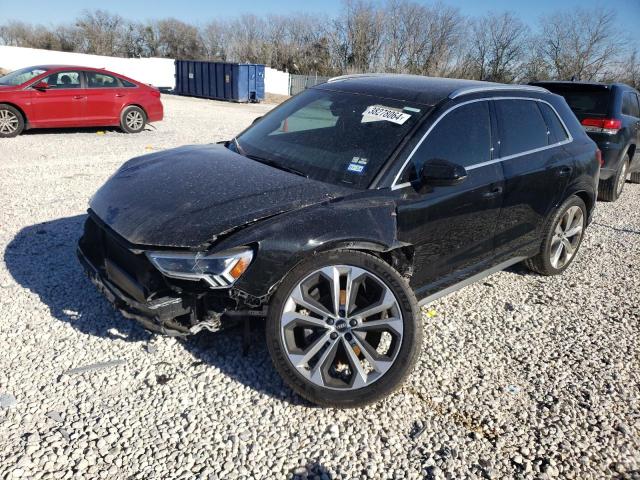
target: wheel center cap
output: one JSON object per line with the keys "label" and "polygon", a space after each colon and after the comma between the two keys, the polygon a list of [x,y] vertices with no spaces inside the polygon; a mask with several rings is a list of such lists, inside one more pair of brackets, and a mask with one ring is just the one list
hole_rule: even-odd
{"label": "wheel center cap", "polygon": [[341,319],[337,321],[335,327],[337,331],[342,333],[343,332],[347,330],[348,326],[348,325],[346,321],[347,320]]}

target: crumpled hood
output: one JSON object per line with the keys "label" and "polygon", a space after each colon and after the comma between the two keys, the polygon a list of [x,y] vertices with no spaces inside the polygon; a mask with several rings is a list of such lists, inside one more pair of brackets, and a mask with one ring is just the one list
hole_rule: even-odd
{"label": "crumpled hood", "polygon": [[219,235],[261,219],[329,200],[355,191],[351,189],[312,180],[265,165],[233,152],[221,145],[187,146],[134,158],[123,165],[96,193],[91,201],[90,208],[103,222],[128,241],[136,245],[178,247],[200,247],[214,241]]}

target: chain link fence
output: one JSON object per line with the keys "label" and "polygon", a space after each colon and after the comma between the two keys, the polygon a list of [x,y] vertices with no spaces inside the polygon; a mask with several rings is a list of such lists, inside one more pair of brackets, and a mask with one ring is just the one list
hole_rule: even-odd
{"label": "chain link fence", "polygon": [[331,77],[320,76],[314,75],[300,75],[290,74],[290,95],[294,95],[310,87],[323,83],[327,82]]}

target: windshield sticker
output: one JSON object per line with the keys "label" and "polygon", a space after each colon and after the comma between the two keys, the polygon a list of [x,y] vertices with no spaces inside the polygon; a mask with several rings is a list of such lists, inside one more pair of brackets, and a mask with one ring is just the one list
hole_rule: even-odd
{"label": "windshield sticker", "polygon": [[403,109],[405,111],[413,112],[418,113],[422,110],[416,108],[410,107],[405,106]]}
{"label": "windshield sticker", "polygon": [[365,168],[368,162],[368,159],[359,157],[353,157],[352,160],[346,169],[350,172],[362,175],[365,173]]}
{"label": "windshield sticker", "polygon": [[365,123],[379,121],[387,121],[401,125],[405,123],[411,116],[410,114],[404,113],[402,111],[378,105],[371,105],[362,113],[362,123]]}

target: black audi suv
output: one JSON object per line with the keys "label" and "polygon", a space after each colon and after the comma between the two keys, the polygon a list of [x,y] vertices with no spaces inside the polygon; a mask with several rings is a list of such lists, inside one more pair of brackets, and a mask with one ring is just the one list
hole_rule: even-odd
{"label": "black audi suv", "polygon": [[520,261],[542,275],[560,274],[574,260],[594,208],[600,167],[599,151],[562,98],[538,87],[397,75],[341,77],[297,95],[263,117],[231,141],[221,144],[188,146],[134,158],[123,165],[93,196],[78,253],[92,281],[125,316],[139,321],[149,329],[173,335],[188,335],[204,329],[216,331],[241,316],[265,317],[267,346],[276,369],[294,390],[311,401],[326,406],[351,407],[377,400],[396,389],[411,371],[421,351],[422,331],[419,306]]}
{"label": "black audi suv", "polygon": [[590,82],[550,81],[546,82],[535,82],[531,84],[543,87],[554,93],[563,96],[574,113],[580,121],[587,133],[597,144],[602,153],[602,163],[599,188],[599,200],[616,201],[622,193],[626,180],[640,184],[640,152],[637,148],[640,143],[640,93],[628,85],[620,83],[611,84]]}

